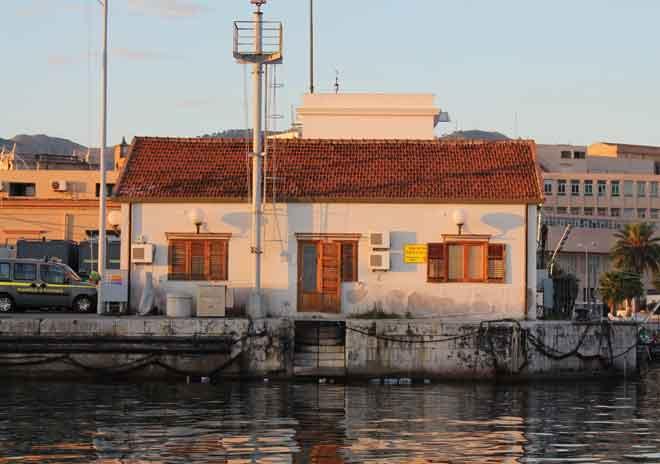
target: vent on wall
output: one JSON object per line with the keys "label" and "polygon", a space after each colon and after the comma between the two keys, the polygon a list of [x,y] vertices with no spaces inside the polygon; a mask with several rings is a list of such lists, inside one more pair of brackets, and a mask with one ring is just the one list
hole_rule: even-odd
{"label": "vent on wall", "polygon": [[371,248],[378,249],[390,249],[390,240],[389,233],[385,232],[369,232],[369,243]]}
{"label": "vent on wall", "polygon": [[372,251],[369,256],[369,266],[370,270],[375,271],[388,271],[390,268],[390,255],[389,251]]}

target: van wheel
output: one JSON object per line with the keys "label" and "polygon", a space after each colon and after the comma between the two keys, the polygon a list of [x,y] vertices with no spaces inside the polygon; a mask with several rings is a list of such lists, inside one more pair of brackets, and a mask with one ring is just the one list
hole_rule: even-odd
{"label": "van wheel", "polygon": [[10,296],[6,295],[0,295],[0,314],[4,314],[13,312],[15,309],[15,305],[13,300]]}
{"label": "van wheel", "polygon": [[73,310],[78,313],[88,313],[92,311],[93,307],[93,301],[90,297],[86,296],[80,296],[74,301],[73,306]]}

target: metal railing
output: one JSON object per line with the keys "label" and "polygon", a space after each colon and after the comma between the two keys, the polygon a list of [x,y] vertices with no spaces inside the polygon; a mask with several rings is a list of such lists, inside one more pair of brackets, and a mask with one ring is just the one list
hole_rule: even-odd
{"label": "metal railing", "polygon": [[256,34],[257,22],[253,21],[234,21],[233,53],[235,58],[250,61],[254,61],[259,55],[262,59],[259,61],[270,61],[273,59],[280,59],[282,55],[283,45],[283,28],[281,22],[273,21],[262,21],[262,33],[261,54],[256,54]]}

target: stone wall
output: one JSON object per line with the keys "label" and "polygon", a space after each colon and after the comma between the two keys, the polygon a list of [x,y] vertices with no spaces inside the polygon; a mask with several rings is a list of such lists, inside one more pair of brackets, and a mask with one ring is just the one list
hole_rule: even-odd
{"label": "stone wall", "polygon": [[[293,377],[295,323],[293,319],[277,318],[252,321],[245,319],[182,319],[122,317],[38,317],[22,316],[13,318],[0,318],[0,377],[82,378],[119,377],[160,379],[170,377],[205,376],[218,378]],[[347,378],[473,379],[526,379],[621,375],[633,375],[637,369],[637,325],[625,323],[614,324],[528,321],[472,322],[408,319],[377,320],[347,319],[346,324],[345,355]]]}

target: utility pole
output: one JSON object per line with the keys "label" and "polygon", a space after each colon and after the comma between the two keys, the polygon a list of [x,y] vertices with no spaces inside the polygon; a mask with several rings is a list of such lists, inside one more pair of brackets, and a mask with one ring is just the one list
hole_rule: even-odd
{"label": "utility pole", "polygon": [[[261,258],[263,253],[262,242],[262,192],[263,158],[262,123],[263,115],[263,65],[270,63],[282,63],[282,27],[280,23],[264,23],[261,8],[267,0],[250,0],[257,10],[253,14],[253,22],[244,22],[238,21],[234,23],[234,46],[233,55],[241,63],[251,63],[253,67],[253,122],[252,187],[251,210],[252,219],[251,236],[251,252],[253,256],[253,287],[248,307],[248,312],[251,317],[262,317]],[[268,41],[264,43],[263,28],[267,31]]]}
{"label": "utility pole", "polygon": [[107,143],[107,77],[108,55],[107,51],[108,43],[108,6],[109,0],[99,0],[103,8],[102,46],[101,99],[101,128],[99,162],[100,177],[99,196],[99,223],[98,246],[98,270],[101,280],[99,283],[97,301],[97,312],[99,315],[104,313],[103,282],[105,278],[106,240],[106,180],[105,151]]}
{"label": "utility pole", "polygon": [[310,41],[310,81],[309,86],[310,90],[310,94],[313,94],[315,89],[314,88],[314,0],[310,0],[310,21],[309,25]]}

